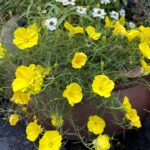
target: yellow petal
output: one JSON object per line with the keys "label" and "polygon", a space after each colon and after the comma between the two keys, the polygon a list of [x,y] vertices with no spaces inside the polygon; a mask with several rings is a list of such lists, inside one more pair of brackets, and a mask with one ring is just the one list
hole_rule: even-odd
{"label": "yellow petal", "polygon": [[150,59],[150,48],[148,44],[146,43],[141,43],[140,45],[139,43],[139,48],[142,53],[146,58]]}

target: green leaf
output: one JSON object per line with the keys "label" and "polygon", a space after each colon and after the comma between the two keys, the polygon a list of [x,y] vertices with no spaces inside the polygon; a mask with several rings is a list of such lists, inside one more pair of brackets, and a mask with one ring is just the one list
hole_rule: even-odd
{"label": "green leaf", "polygon": [[128,2],[128,0],[122,0],[125,6],[127,6]]}

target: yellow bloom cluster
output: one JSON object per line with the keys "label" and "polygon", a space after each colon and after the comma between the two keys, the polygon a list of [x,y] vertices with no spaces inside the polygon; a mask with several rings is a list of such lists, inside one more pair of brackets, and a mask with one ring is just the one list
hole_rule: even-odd
{"label": "yellow bloom cluster", "polygon": [[49,73],[49,69],[50,68],[46,69],[39,65],[30,64],[29,67],[23,65],[18,67],[15,74],[16,75],[16,79],[12,82],[12,86],[14,94],[10,100],[17,104],[28,104],[28,103],[30,99],[30,95],[32,94],[36,94],[40,92],[43,82],[44,77]]}
{"label": "yellow bloom cluster", "polygon": [[[49,74],[51,68],[44,68],[39,65],[31,64],[27,66],[22,65],[17,68],[15,74],[15,78],[12,83],[13,95],[11,101],[16,104],[25,105],[29,103],[31,96],[38,94],[41,92],[44,81],[45,76]],[[106,15],[105,22],[105,28],[113,28],[113,36],[124,36],[130,42],[136,38],[140,39],[139,49],[143,56],[141,60],[142,65],[144,70],[150,72],[150,66],[145,62],[144,58],[150,59],[150,28],[142,26],[136,29],[127,30],[124,25],[125,23],[125,17],[122,16],[119,20],[112,20]],[[36,141],[40,134],[44,132],[42,137],[39,142],[39,150],[60,150],[62,143],[62,136],[59,132],[55,130],[51,131],[44,131],[41,126],[38,124],[35,118],[34,121],[29,123],[26,128],[27,139],[33,142]],[[104,130],[106,125],[104,119],[96,115],[90,116],[89,117],[87,124],[88,131],[98,136],[92,142],[94,150],[106,150],[110,149],[110,139],[108,135],[104,134]],[[18,28],[14,33],[14,37],[13,42],[19,49],[23,50],[31,48],[38,44],[39,36],[39,31],[35,23],[27,28]],[[69,33],[69,39],[71,42],[75,39],[77,34],[82,34],[79,38],[85,37],[84,43],[87,47],[87,43],[91,43],[91,47],[96,43],[97,43],[101,36],[101,32],[97,31],[95,27],[88,25],[84,28],[80,26],[72,26],[69,22],[65,22],[64,27]],[[66,80],[67,84],[62,93],[61,98],[67,99],[68,103],[73,107],[75,105],[79,103],[83,100],[84,86],[82,87],[83,83],[79,80],[74,81],[73,77],[70,82]],[[112,92],[115,87],[115,83],[107,76],[103,74],[92,75],[90,76],[94,77],[93,82],[91,86],[93,93],[105,98],[109,98],[111,96]],[[68,61],[72,67],[71,69],[75,71],[75,69],[81,71],[78,69],[84,70],[84,66],[88,66],[91,56],[89,51],[84,52],[80,51],[72,51],[68,58],[73,54],[72,60]],[[141,126],[141,122],[136,110],[132,108],[128,98],[125,96],[123,103],[123,108],[126,112],[125,117],[129,120],[131,125],[140,128]],[[50,114],[51,123],[54,127],[59,128],[65,123],[61,114],[57,113]],[[19,116],[16,114],[12,114],[9,119],[10,124],[13,126],[19,121]],[[0,58],[3,58],[5,55],[5,51],[0,42]],[[62,90],[62,85],[56,89],[58,90]],[[51,89],[53,90],[53,88],[56,85],[52,85]],[[53,77],[55,79],[57,72]],[[53,59],[51,63],[55,63]],[[94,44],[93,40],[97,41]],[[58,63],[60,61],[58,56]],[[61,81],[61,79],[57,82]],[[80,84],[76,83],[80,82]],[[66,31],[65,34],[66,37]]]}
{"label": "yellow bloom cluster", "polygon": [[[51,131],[46,131],[43,136],[39,141],[39,150],[59,150],[62,144],[61,141],[62,141],[62,137],[59,133],[58,131],[53,130]],[[35,142],[41,133],[42,131],[41,125],[38,124],[36,119],[36,117],[34,121],[29,123],[26,128],[27,139],[30,141],[34,142],[34,140]],[[55,122],[54,123],[55,125],[59,125]]]}
{"label": "yellow bloom cluster", "polygon": [[140,27],[136,29],[126,30],[126,27],[125,29],[124,25],[121,20],[115,21],[109,20],[111,19],[107,16],[106,15],[105,22],[105,27],[108,28],[114,28],[113,33],[115,35],[121,35],[127,37],[129,42],[136,38],[139,38],[140,40],[139,48],[143,56],[141,59],[141,63],[143,70],[143,72],[147,72],[150,73],[150,65],[149,65],[145,62],[144,57],[148,59],[150,59],[150,27],[148,27],[140,26]]}
{"label": "yellow bloom cluster", "polygon": [[109,137],[105,134],[101,134],[104,132],[104,129],[106,125],[104,120],[100,117],[96,115],[92,116],[90,116],[88,121],[87,125],[89,132],[91,132],[99,136],[97,138],[93,140],[94,149],[97,150],[106,150],[110,149]]}
{"label": "yellow bloom cluster", "polygon": [[137,111],[131,107],[131,105],[127,96],[125,96],[123,101],[123,105],[124,109],[126,112],[125,116],[130,122],[132,126],[139,128],[141,127],[141,124],[139,116],[137,115]]}
{"label": "yellow bloom cluster", "polygon": [[[75,27],[70,24],[71,23],[65,22],[64,25],[65,28],[69,31],[71,35],[76,35],[74,34],[82,33],[83,34],[84,33],[84,29],[81,27]],[[98,40],[100,38],[101,34],[100,32],[96,32],[96,29],[92,26],[88,26],[86,29],[86,31],[90,39],[94,40]]]}
{"label": "yellow bloom cluster", "polygon": [[114,28],[116,23],[118,24],[119,23],[122,25],[126,24],[125,23],[125,17],[123,16],[122,15],[120,19],[116,21],[117,20],[111,20],[107,15],[105,18],[105,27],[108,28]]}

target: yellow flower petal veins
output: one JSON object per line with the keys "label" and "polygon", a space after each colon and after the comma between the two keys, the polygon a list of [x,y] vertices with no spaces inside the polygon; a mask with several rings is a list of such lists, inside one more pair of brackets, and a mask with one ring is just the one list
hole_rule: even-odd
{"label": "yellow flower petal veins", "polygon": [[114,89],[115,83],[111,80],[105,75],[99,75],[95,76],[92,86],[93,92],[101,96],[104,96],[106,98],[110,97],[111,95],[112,90]]}
{"label": "yellow flower petal veins", "polygon": [[87,124],[88,130],[89,132],[93,132],[92,133],[97,135],[98,134],[104,133],[103,132],[106,125],[104,120],[102,120],[104,119],[96,115],[92,115],[94,116],[90,116]]}
{"label": "yellow flower petal veins", "polygon": [[90,39],[97,40],[100,38],[101,34],[100,32],[96,32],[96,29],[92,26],[88,26],[86,29],[86,31]]}
{"label": "yellow flower petal veins", "polygon": [[139,48],[144,57],[148,58],[149,60],[150,58],[150,48],[148,44],[146,43],[140,43],[139,46]]}
{"label": "yellow flower petal veins", "polygon": [[82,90],[81,86],[79,84],[75,83],[72,83],[68,85],[67,86],[63,93],[63,97],[67,98],[68,101],[71,106],[73,106],[78,103],[80,103],[83,97]]}
{"label": "yellow flower petal veins", "polygon": [[16,79],[13,81],[12,86],[14,92],[25,92],[31,94],[36,94],[40,92],[43,84],[43,79],[46,75],[44,69],[45,68],[43,68],[39,65],[30,64],[29,67],[26,66],[22,66],[24,65],[18,67],[16,71]]}
{"label": "yellow flower petal veins", "polygon": [[81,27],[76,27],[72,26],[69,22],[65,22],[64,25],[65,28],[69,31],[71,35],[79,34],[79,33],[83,34],[84,32],[83,28]]}
{"label": "yellow flower petal veins", "polygon": [[127,96],[125,96],[123,100],[123,106],[126,111],[129,111],[131,109],[131,105],[129,100]]}
{"label": "yellow flower petal veins", "polygon": [[46,131],[41,139],[40,138],[39,145],[39,150],[60,150],[60,149],[62,145],[62,137],[59,133],[58,131],[52,130],[50,131]]}
{"label": "yellow flower petal veins", "polygon": [[33,46],[37,45],[38,41],[38,31],[36,26],[35,25],[34,23],[33,25],[32,25],[27,28],[25,28],[21,27],[15,30],[14,35],[13,43],[20,49],[23,50],[30,48],[34,47]]}
{"label": "yellow flower petal veins", "polygon": [[12,97],[11,100],[13,102],[16,104],[24,105],[29,103],[30,99],[30,94],[26,93],[19,92],[15,92]]}
{"label": "yellow flower petal veins", "polygon": [[140,61],[142,66],[143,72],[147,72],[150,73],[150,65],[148,65],[144,59],[145,58],[141,58],[141,60]]}
{"label": "yellow flower petal veins", "polygon": [[88,58],[86,54],[82,52],[76,52],[73,59],[72,60],[72,67],[76,69],[81,69],[86,63]]}
{"label": "yellow flower petal veins", "polygon": [[34,142],[38,137],[42,130],[41,125],[39,125],[37,124],[37,120],[33,120],[35,121],[29,123],[26,128],[27,139],[30,141]]}
{"label": "yellow flower petal veins", "polygon": [[110,144],[109,140],[110,140],[109,136],[108,136],[105,134],[102,135],[101,133],[94,141],[93,139],[93,143],[95,150],[109,150],[111,145]]}

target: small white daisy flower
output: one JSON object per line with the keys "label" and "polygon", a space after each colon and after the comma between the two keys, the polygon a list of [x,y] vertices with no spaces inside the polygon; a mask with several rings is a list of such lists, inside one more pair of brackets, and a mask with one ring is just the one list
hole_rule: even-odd
{"label": "small white daisy flower", "polygon": [[103,19],[104,19],[104,18],[106,14],[105,10],[100,8],[94,8],[92,13],[93,17],[99,17]]}
{"label": "small white daisy flower", "polygon": [[57,18],[53,18],[55,17],[48,19],[45,20],[45,25],[46,25],[48,30],[52,30],[50,31],[56,30],[57,20]]}
{"label": "small white daisy flower", "polygon": [[70,5],[75,5],[75,1],[77,0],[68,0],[68,1]]}
{"label": "small white daisy flower", "polygon": [[115,11],[111,11],[113,12],[110,12],[110,17],[116,20],[120,19],[119,18],[119,13]]}
{"label": "small white daisy flower", "polygon": [[125,16],[125,10],[123,9],[122,8],[119,12],[120,16]]}
{"label": "small white daisy flower", "polygon": [[129,27],[133,29],[134,28],[136,27],[136,24],[133,22],[129,22]]}
{"label": "small white daisy flower", "polygon": [[100,3],[103,4],[109,4],[110,2],[110,0],[100,0]]}
{"label": "small white daisy flower", "polygon": [[64,6],[69,5],[69,1],[67,0],[62,0],[62,3]]}
{"label": "small white daisy flower", "polygon": [[87,9],[86,8],[82,6],[78,6],[76,12],[80,13],[81,14],[86,14],[87,13]]}

